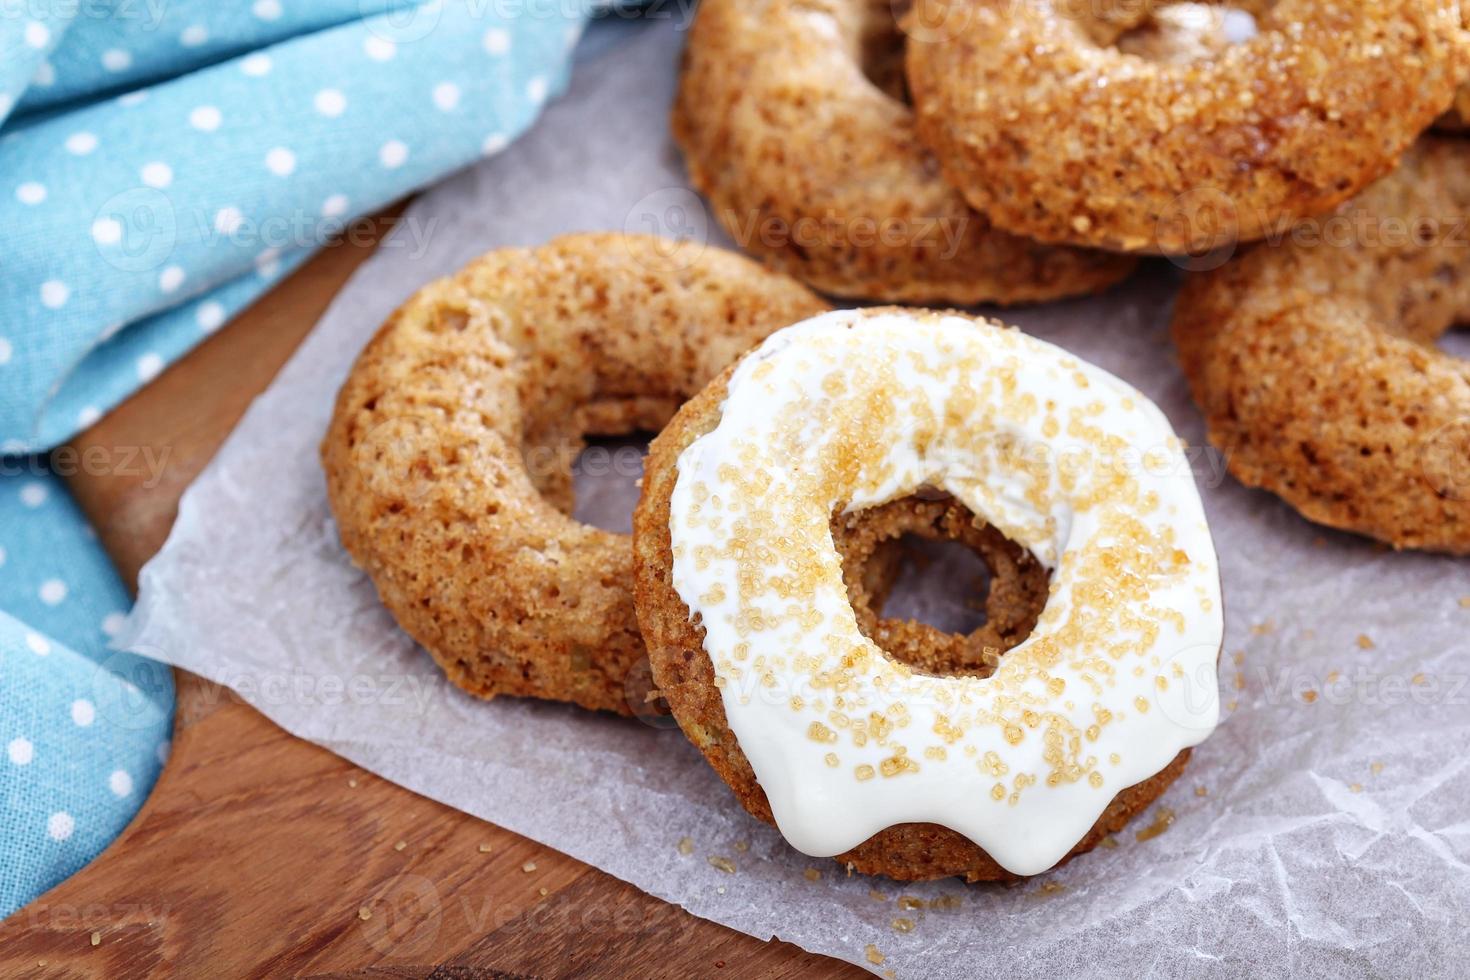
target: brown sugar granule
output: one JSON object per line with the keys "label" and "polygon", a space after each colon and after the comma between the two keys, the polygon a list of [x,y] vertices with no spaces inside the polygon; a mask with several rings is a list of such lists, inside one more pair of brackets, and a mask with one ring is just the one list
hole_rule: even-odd
{"label": "brown sugar granule", "polygon": [[1151,825],[1136,832],[1135,837],[1137,841],[1147,841],[1155,838],[1166,832],[1175,823],[1175,813],[1172,809],[1165,807],[1159,807],[1155,812],[1155,819]]}
{"label": "brown sugar granule", "polygon": [[406,849],[407,845],[406,841],[400,840],[393,845],[393,849],[398,852],[400,852]]}
{"label": "brown sugar granule", "polygon": [[1364,650],[1370,650],[1375,648],[1375,643],[1367,634],[1359,634],[1356,639],[1356,643],[1358,647]]}
{"label": "brown sugar granule", "polygon": [[811,882],[815,882],[820,880],[822,876],[820,871],[815,868],[809,867],[804,870],[803,874],[806,880]]}
{"label": "brown sugar granule", "polygon": [[93,931],[90,935],[90,945],[94,947],[100,945],[101,939],[101,935],[100,931]]}
{"label": "brown sugar granule", "polygon": [[525,873],[530,873],[535,871],[537,867],[536,863],[533,861],[527,861],[522,866],[521,870]]}
{"label": "brown sugar granule", "polygon": [[865,948],[866,959],[871,963],[875,965],[880,965],[885,962],[886,957],[878,949],[875,945],[870,943]]}
{"label": "brown sugar granule", "polygon": [[680,839],[677,844],[677,849],[680,854],[686,856],[691,855],[694,851],[694,843],[691,837],[685,836]]}
{"label": "brown sugar granule", "polygon": [[1318,693],[1314,690],[1307,690],[1302,693],[1301,697],[1303,702],[1310,704],[1314,703],[1318,698]]}
{"label": "brown sugar granule", "polygon": [[479,853],[486,854],[491,853],[492,847],[490,844],[480,843],[477,848]]}
{"label": "brown sugar granule", "polygon": [[710,865],[720,871],[729,874],[734,874],[737,870],[735,863],[727,857],[716,855],[708,856],[707,860]]}
{"label": "brown sugar granule", "polygon": [[372,914],[370,909],[366,906],[361,906],[358,910],[358,918],[365,921],[370,919]]}
{"label": "brown sugar granule", "polygon": [[894,931],[902,933],[912,932],[916,924],[913,919],[905,917],[899,917],[893,919],[890,924]]}

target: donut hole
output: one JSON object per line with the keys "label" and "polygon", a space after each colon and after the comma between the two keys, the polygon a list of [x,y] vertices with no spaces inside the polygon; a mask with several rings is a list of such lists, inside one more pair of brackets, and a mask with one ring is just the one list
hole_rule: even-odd
{"label": "donut hole", "polygon": [[1100,40],[1124,54],[1161,64],[1186,64],[1213,59],[1235,45],[1251,40],[1260,33],[1261,26],[1253,12],[1243,7],[1217,3],[1180,2],[1132,4],[1136,9],[1115,20],[1103,20],[1095,30],[1103,35]]}
{"label": "donut hole", "polygon": [[907,105],[912,105],[904,68],[905,36],[898,22],[909,6],[908,0],[869,0],[870,9],[858,37],[857,60],[862,73],[873,86],[888,97]]}
{"label": "donut hole", "polygon": [[570,519],[595,528],[621,534],[629,534],[648,444],[678,408],[676,400],[657,396],[623,396],[614,394],[589,400],[572,409],[551,398],[525,419],[522,452],[527,476],[545,502]]}
{"label": "donut hole", "polygon": [[581,523],[618,534],[631,534],[633,512],[638,502],[646,455],[653,432],[637,432],[624,435],[589,437],[572,465],[573,505],[571,516]]}
{"label": "donut hole", "polygon": [[883,556],[882,563],[894,566],[892,582],[876,611],[881,616],[921,623],[948,634],[968,635],[988,623],[987,604],[993,579],[990,567],[978,553],[958,541],[931,538],[909,531],[879,547],[891,553]]}
{"label": "donut hole", "polygon": [[832,536],[841,556],[849,596],[860,630],[890,656],[923,673],[939,676],[990,676],[1003,654],[1028,638],[1047,600],[1050,573],[1031,553],[984,522],[955,498],[931,490],[873,508],[833,516]]}
{"label": "donut hole", "polygon": [[1441,351],[1449,355],[1463,360],[1470,361],[1470,329],[1465,329],[1466,323],[1460,323],[1457,330],[1452,330],[1440,336],[1436,345]]}

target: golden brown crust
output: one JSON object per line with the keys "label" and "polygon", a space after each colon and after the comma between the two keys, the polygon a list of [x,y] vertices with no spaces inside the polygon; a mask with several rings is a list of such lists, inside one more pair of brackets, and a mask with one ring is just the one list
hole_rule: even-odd
{"label": "golden brown crust", "polygon": [[1391,169],[1402,152],[1448,107],[1468,68],[1459,0],[1282,0],[1231,4],[1251,9],[1263,30],[1251,40],[1187,62],[1149,60],[1129,54],[1120,39],[1162,1],[1143,5],[1116,1],[1131,17],[1115,23],[1097,13],[1110,5],[1064,0],[916,0],[906,63],[921,138],[933,149],[951,183],[999,227],[1046,242],[1088,245],[1133,252],[1200,253],[1222,245],[1257,240],[1301,217],[1328,211]]}
{"label": "golden brown crust", "polygon": [[644,655],[631,598],[631,555],[628,538],[573,521],[570,467],[586,436],[657,428],[715,373],[770,332],[827,309],[803,286],[728,252],[711,248],[694,255],[664,240],[643,236],[584,234],[563,237],[537,249],[506,249],[489,253],[451,277],[429,284],[393,315],[362,352],[341,390],[322,449],[328,496],[345,548],[372,579],[389,611],[461,688],[485,698],[505,694],[566,700],[590,708],[629,713],[624,679]]}
{"label": "golden brown crust", "polygon": [[1453,106],[1436,121],[1435,128],[1437,132],[1452,134],[1463,134],[1470,130],[1470,82],[1462,85],[1457,89]]}
{"label": "golden brown crust", "polygon": [[673,118],[673,131],[685,154],[691,181],[708,197],[719,221],[744,249],[831,295],[888,301],[960,304],[1034,302],[1094,292],[1127,277],[1134,264],[1117,256],[1043,246],[994,229],[941,180],[933,159],[916,140],[911,109],[864,75],[862,62],[899,43],[891,0],[704,0],[690,33]]}
{"label": "golden brown crust", "polygon": [[[844,553],[844,575],[864,632],[891,654],[926,668],[985,676],[992,668],[984,648],[994,643],[1003,651],[1026,637],[1046,595],[1045,575],[1015,545],[973,523],[973,515],[949,501],[909,500],[834,520],[834,541]],[[728,725],[712,662],[703,649],[704,633],[673,586],[669,507],[681,452],[718,423],[733,365],[684,406],[650,447],[641,499],[634,516],[634,561],[637,610],[655,680],[682,729],[751,814],[769,823],[774,823],[767,799]],[[987,609],[995,619],[970,637],[948,636],[916,623],[888,636],[878,632],[884,622],[871,612],[874,599],[881,599],[889,578],[885,572],[863,581],[862,553],[904,531],[968,541],[991,560],[996,579]],[[971,882],[1015,879],[972,841],[940,825],[912,823],[887,828],[836,859],[858,871],[909,881],[961,875]],[[1082,841],[1062,861],[1089,850],[1156,799],[1181,774],[1190,752],[1186,749],[1156,776],[1120,792]]]}
{"label": "golden brown crust", "polygon": [[1210,440],[1224,453],[1231,472],[1247,485],[1268,488],[1317,523],[1373,536],[1399,547],[1470,554],[1470,366],[1433,346],[1441,334],[1470,316],[1470,142],[1428,138],[1407,155],[1401,169],[1325,220],[1280,245],[1261,244],[1234,263],[1190,281],[1178,302],[1173,331],[1194,396],[1206,418]]}

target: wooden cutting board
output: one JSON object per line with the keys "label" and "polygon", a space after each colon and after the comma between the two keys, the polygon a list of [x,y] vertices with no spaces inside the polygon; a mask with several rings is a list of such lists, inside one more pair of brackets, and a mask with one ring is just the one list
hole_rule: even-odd
{"label": "wooden cutting board", "polygon": [[[857,968],[777,942],[763,942],[690,915],[572,858],[400,788],[282,730],[228,692],[177,670],[178,704],[172,753],[148,801],[120,838],[90,866],[0,923],[0,976],[139,976],[163,972],[187,976],[343,975],[365,977],[862,977]],[[124,472],[78,476],[70,487],[129,584],[169,533],[180,494],[212,456],[253,397],[263,390],[373,245],[341,243],[328,248],[231,324],[74,442],[78,449],[146,447],[169,454],[161,483]],[[401,213],[400,206],[375,219],[378,236],[387,231]]]}

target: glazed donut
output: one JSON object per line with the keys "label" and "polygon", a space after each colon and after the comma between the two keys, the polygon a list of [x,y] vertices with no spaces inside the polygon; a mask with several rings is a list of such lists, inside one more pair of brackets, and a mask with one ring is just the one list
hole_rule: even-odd
{"label": "glazed donut", "polygon": [[1095,292],[1128,276],[1134,264],[1116,256],[1045,246],[995,230],[940,179],[934,160],[916,140],[911,109],[901,101],[900,35],[889,0],[702,0],[688,40],[672,122],[692,183],[708,198],[721,225],[744,249],[830,295],[894,302],[1017,304]]}
{"label": "glazed donut", "polygon": [[[1043,241],[1138,252],[1199,254],[1223,245],[1258,240],[1300,218],[1328,211],[1392,168],[1400,155],[1448,106],[1470,63],[1458,0],[1244,0],[1230,5],[1255,21],[1232,45],[1203,40],[1194,60],[1151,60],[1129,51],[1140,31],[1148,32],[1169,7],[1168,0],[1116,0],[1111,4],[1061,0],[914,0],[906,65],[920,136],[934,151],[948,180],[998,227]],[[1182,50],[1176,18],[1169,50]]]}
{"label": "glazed donut", "polygon": [[587,708],[631,713],[624,681],[645,654],[632,605],[630,540],[574,520],[570,467],[585,437],[657,429],[682,401],[770,331],[826,308],[800,284],[722,250],[706,249],[693,258],[654,237],[583,233],[559,238],[540,248],[492,251],[451,277],[429,284],[397,311],[361,353],[341,389],[321,451],[330,503],[343,543],[399,624],[431,654],[453,683],[476,696],[518,695],[569,701]]}
{"label": "glazed donut", "polygon": [[1470,553],[1470,365],[1434,346],[1448,329],[1470,318],[1470,143],[1428,137],[1406,156],[1400,169],[1313,229],[1297,229],[1291,240],[1278,246],[1261,244],[1231,264],[1188,281],[1176,307],[1173,332],[1194,397],[1205,415],[1209,436],[1240,481],[1278,494],[1311,521],[1372,536],[1397,547]]}
{"label": "glazed donut", "polygon": [[[957,875],[976,880],[1037,874],[1094,845],[1159,795],[1217,723],[1216,665],[1223,631],[1219,576],[1212,540],[1177,438],[1153,403],[1115,377],[1019,332],[958,314],[875,309],[829,313],[778,332],[684,406],[652,446],[634,526],[637,609],[655,679],[680,726],[753,815],[774,823],[797,850],[905,881]],[[964,510],[927,516],[936,533],[980,520],[1050,572],[1033,632],[1016,619],[1001,625],[1004,654],[972,657],[952,648],[915,660],[865,634],[831,523],[936,493],[949,493]]]}

